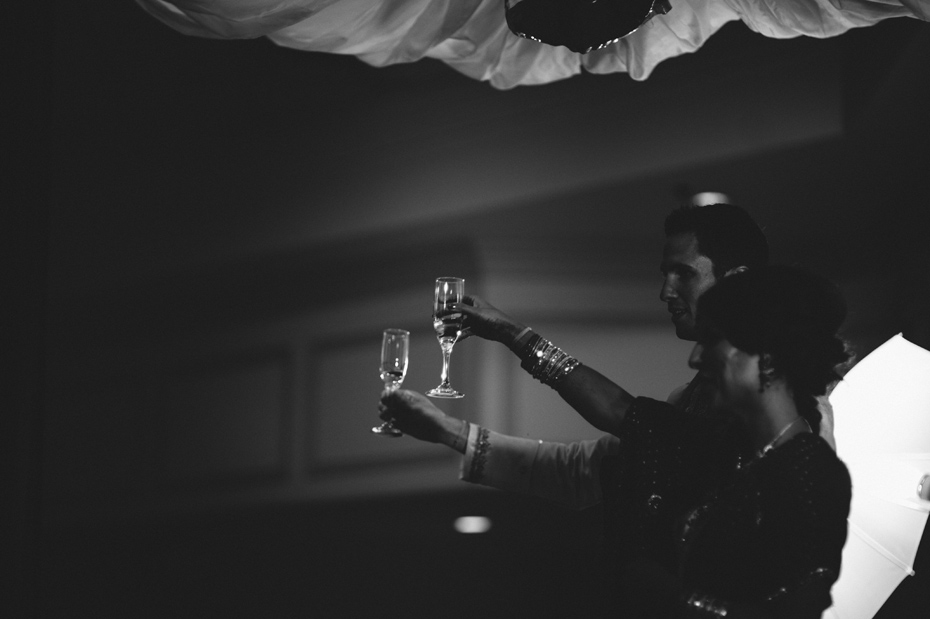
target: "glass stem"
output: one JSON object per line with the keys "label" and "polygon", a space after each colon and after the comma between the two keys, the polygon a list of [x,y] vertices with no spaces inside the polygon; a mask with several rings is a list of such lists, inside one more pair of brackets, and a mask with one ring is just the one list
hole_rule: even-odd
{"label": "glass stem", "polygon": [[441,375],[441,385],[447,386],[450,384],[449,379],[449,371],[451,355],[453,344],[441,344],[443,359],[443,365]]}

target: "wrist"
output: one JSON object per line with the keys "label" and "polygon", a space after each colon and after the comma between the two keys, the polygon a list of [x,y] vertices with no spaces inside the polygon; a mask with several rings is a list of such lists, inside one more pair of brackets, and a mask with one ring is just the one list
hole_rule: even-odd
{"label": "wrist", "polygon": [[533,333],[530,327],[520,324],[511,325],[502,341],[512,352],[519,354],[519,352],[532,335]]}
{"label": "wrist", "polygon": [[581,365],[579,361],[566,353],[546,339],[529,330],[514,343],[512,350],[521,360],[521,367],[531,374],[533,378],[557,390],[566,379],[577,367]]}
{"label": "wrist", "polygon": [[466,450],[469,430],[469,425],[467,421],[451,417],[447,417],[444,422],[444,427],[443,432],[440,438],[440,442],[460,453],[464,454]]}

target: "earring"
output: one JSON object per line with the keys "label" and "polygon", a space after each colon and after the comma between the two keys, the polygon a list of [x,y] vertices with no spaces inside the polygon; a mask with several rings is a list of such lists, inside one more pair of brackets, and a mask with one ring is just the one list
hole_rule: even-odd
{"label": "earring", "polygon": [[767,388],[771,385],[773,377],[773,371],[770,365],[770,359],[767,355],[763,355],[759,361],[759,394],[764,393]]}

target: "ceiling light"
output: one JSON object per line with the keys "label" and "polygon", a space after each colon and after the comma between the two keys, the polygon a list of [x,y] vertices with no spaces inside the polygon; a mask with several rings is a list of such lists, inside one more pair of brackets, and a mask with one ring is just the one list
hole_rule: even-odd
{"label": "ceiling light", "polygon": [[726,194],[717,192],[700,192],[691,196],[690,203],[695,206],[703,206],[720,203],[729,204],[731,199]]}
{"label": "ceiling light", "polygon": [[491,522],[488,518],[479,516],[458,517],[454,522],[454,528],[461,533],[483,533],[488,531],[491,526]]}

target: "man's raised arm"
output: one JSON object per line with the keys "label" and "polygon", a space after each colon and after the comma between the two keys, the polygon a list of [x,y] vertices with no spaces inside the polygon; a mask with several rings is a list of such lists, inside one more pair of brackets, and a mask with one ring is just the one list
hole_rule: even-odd
{"label": "man's raised arm", "polygon": [[527,326],[511,318],[479,297],[466,295],[464,302],[455,307],[465,315],[463,337],[473,335],[504,344],[521,359],[521,366],[539,381],[555,389],[564,400],[586,420],[601,431],[616,434],[634,397],[621,387],[592,368],[586,366],[534,332]]}

